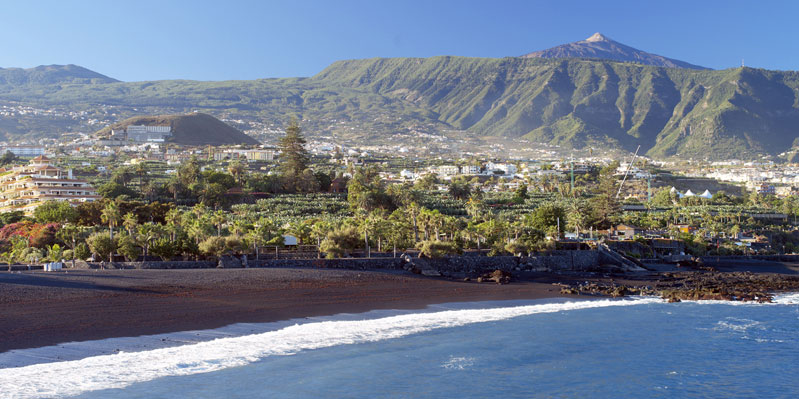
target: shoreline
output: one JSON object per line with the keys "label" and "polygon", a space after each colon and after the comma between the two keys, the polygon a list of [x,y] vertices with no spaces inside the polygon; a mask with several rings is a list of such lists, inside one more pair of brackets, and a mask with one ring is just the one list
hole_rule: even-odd
{"label": "shoreline", "polygon": [[53,345],[29,348],[15,349],[0,353],[0,369],[21,367],[56,362],[81,360],[85,358],[123,353],[131,353],[196,344],[226,338],[234,338],[243,336],[273,332],[289,327],[315,323],[345,321],[365,321],[397,316],[448,311],[471,310],[572,303],[608,299],[599,297],[565,298],[555,298],[498,300],[436,303],[417,309],[376,309],[358,313],[345,312],[328,315],[305,317],[261,323],[235,323],[211,329],[180,331],[135,336],[111,337],[96,340],[65,342]]}
{"label": "shoreline", "polygon": [[555,282],[568,281],[569,277],[549,275],[503,285],[427,278],[403,272],[342,270],[338,269],[207,269],[203,270],[71,270],[55,273],[38,272],[0,273],[0,353],[16,349],[36,348],[64,343],[218,328],[237,323],[265,323],[348,313],[361,313],[377,310],[419,310],[431,305],[449,303],[587,297],[562,294]]}
{"label": "shoreline", "polygon": [[439,304],[473,302],[555,299],[594,299],[668,291],[672,299],[729,299],[724,290],[708,289],[714,285],[723,287],[783,287],[782,291],[799,291],[799,279],[795,269],[779,269],[776,264],[750,263],[729,266],[724,272],[660,271],[635,275],[602,277],[590,273],[560,274],[533,272],[516,272],[510,284],[431,278],[396,270],[361,270],[310,268],[186,269],[171,270],[141,269],[115,270],[85,270],[67,269],[57,272],[0,272],[0,354],[17,349],[39,348],[66,343],[216,329],[238,323],[269,323],[383,310],[412,311]]}

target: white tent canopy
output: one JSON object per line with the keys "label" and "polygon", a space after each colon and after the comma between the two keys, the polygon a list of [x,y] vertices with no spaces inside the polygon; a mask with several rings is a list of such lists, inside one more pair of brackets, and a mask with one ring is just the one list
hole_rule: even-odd
{"label": "white tent canopy", "polygon": [[698,196],[704,198],[708,199],[712,198],[712,194],[706,189],[703,193]]}

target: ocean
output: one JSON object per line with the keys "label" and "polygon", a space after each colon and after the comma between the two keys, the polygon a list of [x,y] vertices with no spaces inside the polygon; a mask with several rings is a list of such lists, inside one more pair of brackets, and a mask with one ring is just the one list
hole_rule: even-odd
{"label": "ocean", "polygon": [[640,298],[588,300],[512,301],[435,305],[423,311],[383,311],[298,320],[286,323],[243,324],[215,330],[112,339],[6,352],[0,356],[0,397],[161,398],[530,398],[794,398],[799,396],[799,294],[778,296],[776,304],[751,304],[709,301],[667,304],[656,298]]}

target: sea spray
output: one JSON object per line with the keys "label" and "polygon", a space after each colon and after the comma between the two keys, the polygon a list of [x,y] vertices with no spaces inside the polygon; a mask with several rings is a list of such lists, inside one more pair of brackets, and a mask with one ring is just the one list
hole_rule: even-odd
{"label": "sea spray", "polygon": [[602,300],[544,304],[501,308],[453,310],[439,312],[406,314],[369,320],[327,321],[295,325],[264,333],[219,339],[187,345],[136,352],[97,356],[71,361],[38,364],[22,367],[0,369],[0,382],[4,397],[15,398],[72,396],[91,391],[114,388],[122,388],[132,384],[169,376],[179,376],[212,372],[232,367],[243,366],[271,356],[290,355],[302,351],[335,346],[393,339],[436,329],[463,326],[469,324],[497,321],[534,314],[605,307],[630,306],[663,302],[658,298],[639,298],[620,300]]}

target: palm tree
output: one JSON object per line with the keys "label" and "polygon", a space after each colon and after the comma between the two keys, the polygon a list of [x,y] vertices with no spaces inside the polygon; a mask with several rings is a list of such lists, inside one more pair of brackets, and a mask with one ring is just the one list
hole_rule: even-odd
{"label": "palm tree", "polygon": [[140,244],[144,250],[144,255],[145,261],[147,258],[150,244],[159,237],[163,233],[163,229],[162,225],[150,222],[148,222],[138,227],[138,239]]}
{"label": "palm tree", "polygon": [[246,166],[242,162],[237,160],[237,161],[230,163],[228,167],[228,170],[235,178],[236,183],[241,184],[241,176],[246,170]]}
{"label": "palm tree", "polygon": [[183,186],[180,180],[175,176],[174,176],[168,180],[166,184],[167,191],[169,191],[173,196],[173,201],[177,203],[178,195],[182,190]]}
{"label": "palm tree", "polygon": [[166,215],[165,220],[170,232],[170,239],[174,242],[176,238],[176,234],[178,230],[181,226],[182,217],[182,213],[178,208],[173,208],[168,211]]}
{"label": "palm tree", "polygon": [[144,162],[138,162],[135,167],[134,171],[139,178],[139,188],[143,193],[144,181],[145,177],[148,173],[148,169]]}
{"label": "palm tree", "polygon": [[131,212],[129,212],[123,216],[122,224],[127,231],[129,235],[133,236],[137,226],[138,226],[138,218]]}
{"label": "palm tree", "polygon": [[212,223],[216,226],[217,230],[217,236],[221,236],[222,227],[227,221],[227,216],[226,212],[222,210],[217,210],[212,216]]}
{"label": "palm tree", "polygon": [[110,237],[113,241],[113,228],[118,225],[121,218],[121,214],[118,206],[116,202],[108,202],[102,211],[101,215],[101,219],[104,223],[108,223],[110,232]]}

